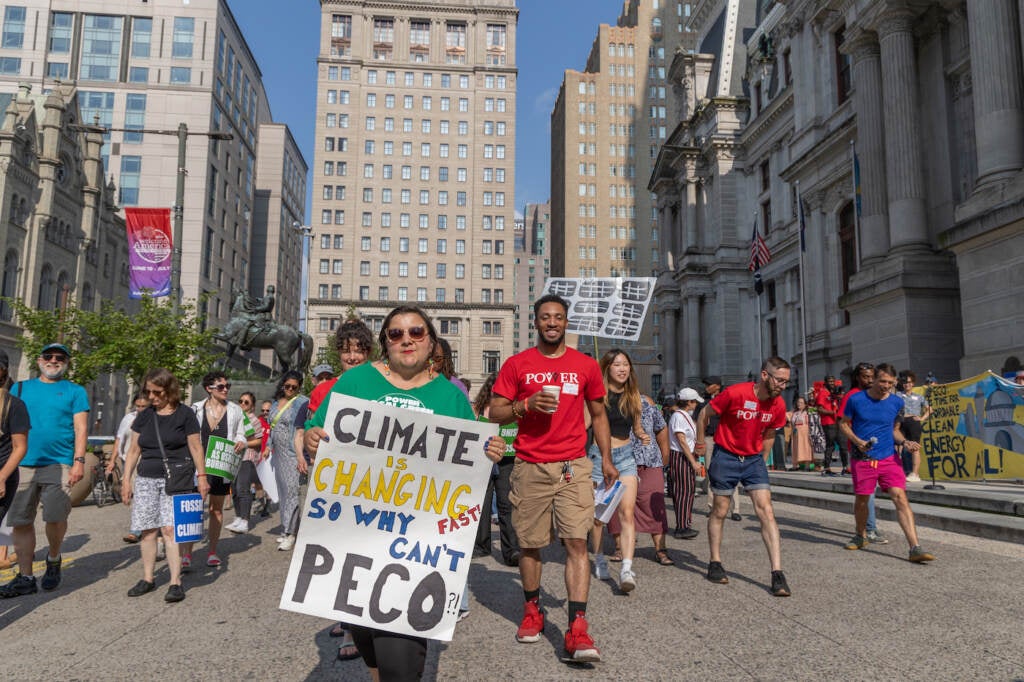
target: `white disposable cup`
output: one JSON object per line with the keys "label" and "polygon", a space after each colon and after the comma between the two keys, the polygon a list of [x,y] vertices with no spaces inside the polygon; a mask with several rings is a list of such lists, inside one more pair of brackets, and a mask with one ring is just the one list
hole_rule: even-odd
{"label": "white disposable cup", "polygon": [[[557,402],[560,396],[561,386],[557,385],[544,385],[541,390],[545,393],[554,397]],[[557,410],[557,405],[556,408],[548,411],[552,413]]]}

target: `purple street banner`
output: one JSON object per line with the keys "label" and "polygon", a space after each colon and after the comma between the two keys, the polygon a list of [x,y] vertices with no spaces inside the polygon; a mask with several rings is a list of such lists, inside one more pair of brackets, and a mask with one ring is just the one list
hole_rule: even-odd
{"label": "purple street banner", "polygon": [[162,297],[170,295],[173,246],[170,209],[164,208],[138,208],[126,207],[125,212],[129,251],[130,280],[129,299],[142,299],[143,291],[147,290],[152,297]]}
{"label": "purple street banner", "polygon": [[467,578],[481,509],[492,466],[483,449],[489,437],[498,435],[498,425],[436,415],[402,407],[404,396],[387,405],[340,394],[331,394],[324,423],[330,440],[322,440],[309,473],[309,484],[292,558],[279,605],[281,609],[403,634],[450,642]]}

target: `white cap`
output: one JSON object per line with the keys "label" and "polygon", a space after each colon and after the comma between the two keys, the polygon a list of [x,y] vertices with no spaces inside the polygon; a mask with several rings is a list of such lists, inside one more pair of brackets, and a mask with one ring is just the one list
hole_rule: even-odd
{"label": "white cap", "polygon": [[687,387],[680,390],[677,395],[677,398],[681,400],[695,400],[698,402],[703,403],[704,399],[692,388]]}

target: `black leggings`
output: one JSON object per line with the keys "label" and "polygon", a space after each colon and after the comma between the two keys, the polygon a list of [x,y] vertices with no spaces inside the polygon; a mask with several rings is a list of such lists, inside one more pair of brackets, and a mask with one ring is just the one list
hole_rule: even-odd
{"label": "black leggings", "polygon": [[377,669],[381,682],[400,682],[420,680],[424,669],[428,641],[424,638],[383,631],[363,626],[353,625],[350,629],[353,641],[365,663],[368,667]]}
{"label": "black leggings", "polygon": [[243,461],[241,464],[232,486],[233,498],[236,516],[248,521],[251,514],[253,499],[251,488],[252,484],[260,482],[256,471],[255,464],[251,461]]}

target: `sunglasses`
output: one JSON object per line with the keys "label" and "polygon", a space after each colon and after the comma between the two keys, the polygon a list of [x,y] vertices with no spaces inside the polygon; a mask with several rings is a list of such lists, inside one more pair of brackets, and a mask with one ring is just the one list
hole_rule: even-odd
{"label": "sunglasses", "polygon": [[44,361],[48,361],[67,362],[68,359],[67,356],[61,353],[44,353],[40,355]]}
{"label": "sunglasses", "polygon": [[296,384],[284,384],[282,388],[286,390],[299,390],[300,386]]}
{"label": "sunglasses", "polygon": [[216,384],[209,387],[212,390],[216,390],[218,391],[223,390],[227,390],[231,388],[232,384],[228,382],[229,383]]}
{"label": "sunglasses", "polygon": [[270,410],[268,409],[261,409],[261,414],[269,414]]}
{"label": "sunglasses", "polygon": [[238,400],[240,405],[251,405],[251,403],[249,400],[245,399]]}
{"label": "sunglasses", "polygon": [[407,329],[395,328],[390,328],[386,330],[386,335],[389,341],[393,343],[399,343],[407,333],[410,339],[417,342],[423,340],[427,334],[426,326],[418,325]]}

